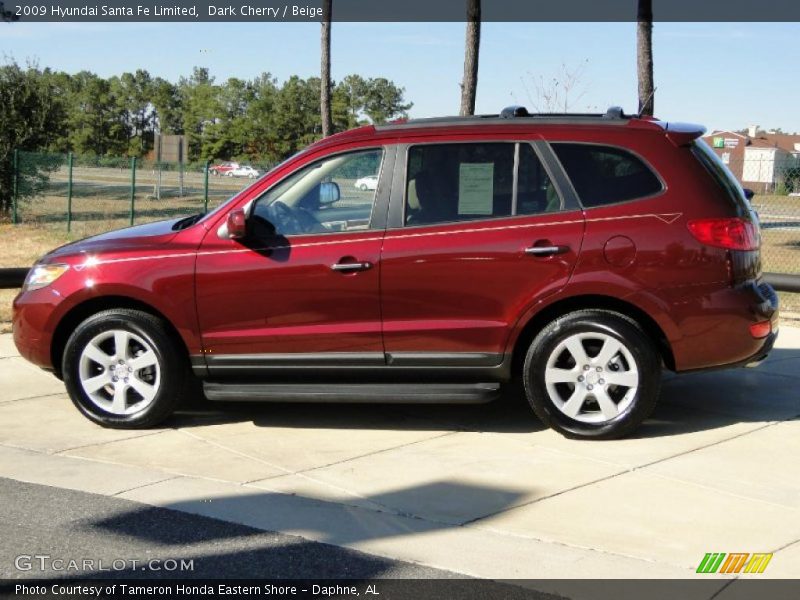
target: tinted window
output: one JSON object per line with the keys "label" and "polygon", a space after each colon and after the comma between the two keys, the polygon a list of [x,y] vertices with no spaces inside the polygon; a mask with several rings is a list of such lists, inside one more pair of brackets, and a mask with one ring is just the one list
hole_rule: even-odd
{"label": "tinted window", "polygon": [[586,144],[556,143],[551,145],[567,173],[584,207],[596,207],[653,195],[663,189],[660,180],[640,159],[631,153],[618,148]]}
{"label": "tinted window", "polygon": [[530,215],[561,209],[561,201],[550,179],[531,146],[527,144],[520,144],[517,197],[514,204],[514,155],[516,143],[471,143],[467,144],[444,144],[415,146],[409,149],[405,220],[406,225],[415,225],[509,216],[513,214]]}
{"label": "tinted window", "polygon": [[701,139],[694,142],[692,146],[692,152],[711,175],[719,187],[724,191],[726,196],[736,208],[740,215],[745,215],[749,213],[749,205],[743,193],[741,186],[728,168],[706,142]]}
{"label": "tinted window", "polygon": [[519,158],[517,196],[517,209],[516,214],[529,215],[561,210],[561,200],[551,180],[531,146],[527,144],[521,144]]}
{"label": "tinted window", "polygon": [[514,163],[514,144],[503,143],[448,144],[415,146],[409,149],[405,224],[414,225],[505,216],[511,216]]}

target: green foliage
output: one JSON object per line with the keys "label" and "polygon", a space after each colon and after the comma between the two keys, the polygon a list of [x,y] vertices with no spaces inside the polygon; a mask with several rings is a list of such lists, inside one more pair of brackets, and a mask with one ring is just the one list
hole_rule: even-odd
{"label": "green foliage", "polygon": [[[44,148],[60,135],[63,127],[63,107],[51,80],[50,71],[42,72],[32,66],[23,69],[15,63],[0,67],[0,210],[8,211],[11,206],[15,181],[13,165],[13,154],[15,149],[22,150]],[[50,164],[42,164],[20,171],[16,181],[18,198],[23,199],[36,192],[51,168]]]}
{"label": "green foliage", "polygon": [[781,180],[776,189],[776,195],[787,195],[791,193],[800,191],[800,165],[797,160],[793,160],[786,166],[782,169]]}
{"label": "green foliage", "polygon": [[362,100],[363,104],[363,111],[374,124],[381,124],[398,116],[405,117],[414,103],[403,104],[404,88],[398,88],[390,81],[384,78],[375,78],[367,81]]}
{"label": "green foliage", "polygon": [[[293,76],[281,84],[268,72],[249,80],[233,78],[219,84],[206,68],[195,67],[190,76],[182,78],[175,84],[142,70],[105,79],[87,71],[71,74],[29,67],[24,69],[13,63],[0,68],[0,159],[5,179],[0,179],[1,201],[7,208],[9,200],[10,155],[15,148],[60,153],[73,152],[79,161],[117,163],[104,157],[126,157],[153,158],[154,138],[157,133],[187,135],[188,161],[203,164],[205,160],[236,160],[257,165],[275,164],[321,137],[320,79]],[[382,123],[393,118],[404,117],[412,104],[404,101],[404,90],[385,78],[366,78],[350,74],[333,87],[331,102],[334,131],[342,131],[367,122]]]}
{"label": "green foliage", "polygon": [[49,183],[49,174],[58,169],[64,164],[64,157],[60,155],[20,151],[18,155],[18,168],[17,193],[19,199],[26,200],[35,197],[45,190]]}

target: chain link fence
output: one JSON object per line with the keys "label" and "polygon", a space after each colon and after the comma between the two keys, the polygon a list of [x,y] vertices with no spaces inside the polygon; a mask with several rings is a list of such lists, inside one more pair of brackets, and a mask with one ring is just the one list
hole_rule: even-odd
{"label": "chain link fence", "polygon": [[11,212],[11,220],[16,224],[30,224],[66,231],[76,238],[134,224],[203,212],[212,209],[253,181],[250,176],[212,175],[214,164],[210,162],[183,164],[126,158],[74,156],[69,154],[49,154],[18,151],[15,158],[16,166],[15,176],[16,192]]}
{"label": "chain link fence", "polygon": [[[720,148],[717,153],[744,188],[754,191],[751,203],[759,216],[762,238],[762,265],[765,272],[800,276],[800,152],[793,154],[774,146],[748,149],[741,156],[735,156],[735,149]],[[780,293],[783,310],[800,313],[800,294]]]}

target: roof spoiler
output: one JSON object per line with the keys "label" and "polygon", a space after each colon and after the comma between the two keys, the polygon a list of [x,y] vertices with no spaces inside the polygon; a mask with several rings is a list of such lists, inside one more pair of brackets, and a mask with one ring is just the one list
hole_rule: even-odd
{"label": "roof spoiler", "polygon": [[701,136],[706,132],[706,128],[702,125],[689,123],[673,122],[650,121],[660,127],[665,131],[666,136],[674,145],[679,147],[688,145]]}

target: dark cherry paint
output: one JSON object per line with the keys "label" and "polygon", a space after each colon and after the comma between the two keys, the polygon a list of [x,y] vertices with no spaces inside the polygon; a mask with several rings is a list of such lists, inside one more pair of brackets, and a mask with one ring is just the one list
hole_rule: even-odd
{"label": "dark cherry paint", "polygon": [[[764,345],[750,334],[751,324],[778,316],[758,312],[757,274],[743,282],[732,279],[732,264],[758,260],[756,252],[733,257],[730,251],[703,245],[687,231],[688,220],[735,215],[684,144],[692,137],[654,121],[633,119],[621,126],[514,123],[383,130],[365,127],[327,138],[280,166],[224,206],[184,230],[173,231],[174,221],[155,223],[114,232],[64,246],[43,257],[42,263],[67,263],[71,269],[48,287],[21,293],[14,301],[14,339],[22,355],[41,367],[58,370],[65,336],[86,308],[122,301],[141,305],[164,316],[180,335],[190,355],[286,353],[358,353],[391,355],[398,352],[484,353],[500,360],[514,352],[516,342],[528,323],[545,310],[557,315],[560,308],[610,303],[646,317],[666,341],[666,362],[679,371],[719,366],[746,360]],[[431,226],[403,227],[358,232],[292,236],[261,247],[218,235],[232,213],[298,168],[332,152],[432,141],[480,141],[592,141],[629,148],[653,166],[667,184],[664,191],[651,198],[591,209]],[[526,255],[525,248],[539,244],[567,246],[565,253],[544,257]],[[329,266],[342,261],[368,261],[373,267],[357,273],[334,272]]]}

